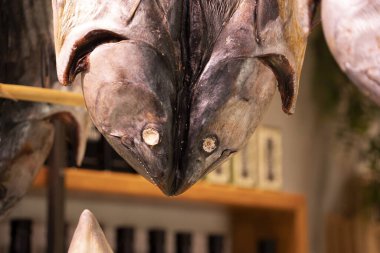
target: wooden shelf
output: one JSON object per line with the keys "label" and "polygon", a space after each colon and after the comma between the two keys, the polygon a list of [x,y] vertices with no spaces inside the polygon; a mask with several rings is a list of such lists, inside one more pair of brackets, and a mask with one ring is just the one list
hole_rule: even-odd
{"label": "wooden shelf", "polygon": [[[201,181],[185,193],[176,197],[168,197],[162,194],[157,188],[142,177],[137,175],[104,171],[99,171],[70,168],[66,168],[64,173],[66,189],[71,192],[80,193],[88,193],[92,195],[136,197],[140,199],[156,199],[164,201],[174,201],[196,203],[215,204],[230,208],[232,217],[233,252],[246,253],[256,252],[255,243],[262,238],[277,238],[279,251],[285,253],[306,253],[308,248],[307,217],[307,211],[305,199],[301,195],[242,188],[232,186],[216,185]],[[47,175],[48,171],[45,167],[38,175],[34,183],[34,188],[41,189],[47,185]]]}
{"label": "wooden shelf", "polygon": [[[203,202],[224,205],[224,206],[233,207],[258,208],[276,210],[286,210],[290,211],[296,209],[305,204],[302,196],[277,192],[272,192],[259,190],[238,188],[234,186],[216,185],[205,182],[200,182],[185,193],[176,197],[168,197],[163,194],[153,185],[141,176],[132,174],[69,168],[65,170],[65,181],[67,189],[71,191],[76,191],[124,196],[146,197],[163,199],[168,200],[175,200],[197,202]],[[45,187],[47,178],[47,170],[43,169],[36,179],[34,185],[37,188]]]}

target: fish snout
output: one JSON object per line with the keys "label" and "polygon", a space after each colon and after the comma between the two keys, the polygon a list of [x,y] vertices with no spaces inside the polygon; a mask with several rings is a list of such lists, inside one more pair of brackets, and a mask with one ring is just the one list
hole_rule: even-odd
{"label": "fish snout", "polygon": [[82,80],[83,91],[86,105],[95,125],[106,138],[117,152],[141,174],[161,188],[164,192],[168,192],[171,184],[173,147],[172,140],[173,104],[175,100],[175,96],[172,71],[168,65],[163,64],[165,60],[162,55],[153,48],[141,42],[129,41],[124,41],[100,46],[89,55],[88,70],[83,73]]}

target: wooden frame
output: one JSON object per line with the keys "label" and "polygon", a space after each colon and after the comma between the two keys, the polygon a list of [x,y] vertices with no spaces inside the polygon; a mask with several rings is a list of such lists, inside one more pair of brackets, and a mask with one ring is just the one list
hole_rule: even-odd
{"label": "wooden frame", "polygon": [[270,127],[260,127],[257,133],[258,143],[258,187],[266,189],[280,189],[283,183],[282,168],[282,138],[281,131],[278,129]]}
{"label": "wooden frame", "polygon": [[252,188],[258,184],[258,165],[259,167],[258,158],[258,150],[259,146],[257,133],[255,133],[250,139],[245,147],[232,157],[233,183],[238,186],[247,187]]}

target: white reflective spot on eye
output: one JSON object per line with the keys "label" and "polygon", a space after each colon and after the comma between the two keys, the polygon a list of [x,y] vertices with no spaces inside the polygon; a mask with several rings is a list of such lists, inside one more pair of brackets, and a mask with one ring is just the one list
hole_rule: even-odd
{"label": "white reflective spot on eye", "polygon": [[142,137],[145,143],[150,146],[154,146],[158,144],[160,140],[160,136],[159,132],[155,129],[151,128],[147,128],[143,130]]}
{"label": "white reflective spot on eye", "polygon": [[217,141],[215,137],[208,137],[203,140],[203,146],[202,146],[204,151],[208,153],[212,153],[217,147]]}

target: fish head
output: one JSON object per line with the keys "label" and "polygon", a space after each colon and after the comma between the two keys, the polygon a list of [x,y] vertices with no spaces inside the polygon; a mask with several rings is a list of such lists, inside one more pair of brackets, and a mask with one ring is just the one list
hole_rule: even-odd
{"label": "fish head", "polygon": [[[168,183],[171,179],[172,155],[172,125],[173,119],[170,98],[174,93],[166,88],[172,86],[169,71],[163,66],[159,56],[151,47],[126,41],[111,45],[105,45],[97,49],[89,56],[90,66],[88,72],[83,74],[82,80],[84,95],[87,107],[95,125],[119,154],[123,157],[141,174],[160,187],[164,192],[168,191]],[[111,55],[118,55],[118,57],[108,57]]]}
{"label": "fish head", "polygon": [[[274,95],[277,86],[281,95],[283,111],[288,114],[294,113],[299,83],[311,20],[310,11],[311,6],[301,1],[264,0],[248,1],[227,0],[211,3],[203,8],[210,8],[207,24],[217,23],[211,10],[223,10],[225,5],[231,6],[234,10],[225,15],[220,15],[226,19],[218,22],[223,25],[223,29],[215,31],[215,36],[211,36],[213,43],[213,50],[193,89],[191,107],[188,142],[184,155],[183,166],[177,174],[175,195],[182,193],[206,174],[214,170],[229,157],[244,146],[260,122]],[[219,27],[217,24],[209,27]]]}
{"label": "fish head", "polygon": [[[159,12],[160,8],[154,8],[145,5],[139,1],[82,1],[55,1],[59,6],[55,11],[57,64],[59,80],[64,84],[70,84],[77,74],[81,73],[81,80],[86,107],[94,124],[116,151],[138,172],[153,183],[160,187],[163,192],[168,192],[172,178],[172,157],[173,105],[176,98],[175,89],[175,76],[172,65],[168,59],[169,51],[166,44],[152,38],[156,36],[146,32],[155,29],[164,29],[159,27],[159,21],[154,22],[146,21],[141,11],[136,12],[136,8],[142,8],[147,12],[153,12],[152,16],[159,18],[154,12]],[[60,24],[71,24],[69,28]]]}
{"label": "fish head", "polygon": [[86,106],[95,125],[117,152],[142,175],[155,184],[167,195],[177,195],[185,190],[243,146],[260,121],[275,92],[276,82],[281,94],[284,111],[289,114],[294,112],[299,80],[310,26],[310,0],[262,0],[252,1],[230,0],[159,1],[121,0],[53,0],[58,79],[64,84],[70,84],[77,74],[81,74],[82,85]]}

